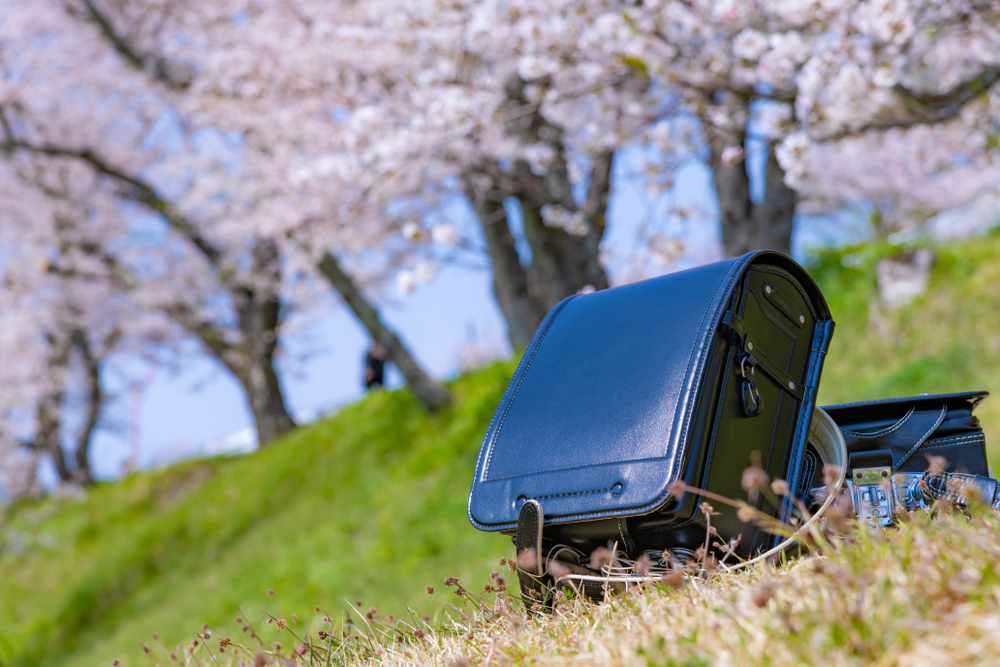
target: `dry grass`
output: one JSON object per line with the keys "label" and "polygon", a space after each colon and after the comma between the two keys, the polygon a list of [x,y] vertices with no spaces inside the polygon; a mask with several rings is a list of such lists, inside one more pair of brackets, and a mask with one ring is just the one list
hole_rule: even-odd
{"label": "dry grass", "polygon": [[431,665],[445,667],[481,665],[686,665],[975,665],[1000,663],[1000,586],[995,569],[1000,562],[1000,516],[979,510],[971,519],[958,514],[936,519],[917,515],[898,529],[879,533],[859,528],[824,552],[743,573],[719,573],[707,579],[691,578],[679,587],[658,586],[629,592],[597,606],[577,600],[561,600],[552,614],[528,616],[507,591],[472,593],[456,583],[443,592],[456,603],[445,602],[436,619],[380,617],[375,610],[351,612],[345,620],[324,619],[320,612],[310,621],[281,617],[220,650],[222,638],[203,635],[183,652],[176,664],[202,665]]}

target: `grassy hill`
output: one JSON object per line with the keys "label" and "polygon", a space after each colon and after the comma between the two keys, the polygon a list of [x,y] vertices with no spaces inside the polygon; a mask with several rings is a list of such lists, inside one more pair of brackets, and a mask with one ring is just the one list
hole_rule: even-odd
{"label": "grassy hill", "polygon": [[264,609],[312,610],[315,604],[339,611],[347,599],[398,611],[408,605],[424,609],[434,604],[422,590],[425,584],[487,568],[506,553],[504,539],[474,531],[464,519],[466,498],[478,442],[512,370],[506,362],[461,379],[454,388],[458,405],[434,417],[425,416],[406,392],[381,393],[343,410],[336,417],[303,428],[256,454],[237,458],[191,461],[162,470],[133,475],[121,482],[99,486],[83,501],[49,501],[21,513],[17,541],[26,543],[0,561],[0,665],[106,665],[116,656],[126,665],[147,663],[128,659],[138,653],[137,642],[158,633],[170,647],[197,632],[202,623],[230,630],[237,604],[251,620],[262,621]]}
{"label": "grassy hill", "polygon": [[[313,643],[315,661],[296,664],[332,664],[413,667],[429,665],[544,665],[548,667],[676,667],[808,665],[818,667],[977,666],[1000,664],[1000,600],[995,562],[1000,549],[1000,516],[975,508],[970,519],[953,512],[934,518],[920,513],[894,531],[854,530],[835,537],[818,555],[738,573],[718,573],[661,583],[594,605],[570,599],[558,600],[555,613],[526,617],[519,603],[496,595],[490,604],[474,609],[475,595],[445,623],[414,623],[416,628],[377,617],[331,652],[325,642]],[[260,649],[239,635],[232,655],[216,658],[199,647],[193,652],[191,667],[246,664]],[[298,643],[289,634],[303,635],[302,623],[282,629],[271,626],[262,634],[266,641],[284,643],[283,657]],[[272,656],[267,665],[287,665]]]}
{"label": "grassy hill", "polygon": [[[300,429],[252,456],[192,461],[96,487],[85,500],[48,500],[25,508],[19,515],[11,547],[0,559],[0,667],[107,664],[119,657],[123,665],[152,664],[137,646],[156,632],[168,647],[189,639],[206,622],[218,633],[237,634],[236,605],[245,617],[260,624],[266,612],[311,614],[315,604],[332,613],[344,609],[346,600],[400,615],[407,607],[430,612],[442,603],[422,589],[452,575],[479,582],[510,549],[505,538],[476,532],[465,520],[466,497],[479,441],[515,363],[501,362],[455,381],[456,404],[436,417],[423,414],[405,391],[377,394],[344,409],[334,417]],[[879,257],[895,252],[890,246],[869,246],[821,255],[811,269],[828,298],[837,326],[820,394],[823,403],[918,393],[1000,388],[1000,236],[935,247],[938,257],[929,294],[899,311],[874,310],[873,266]],[[1000,443],[1000,399],[990,399],[979,410],[990,443]]]}

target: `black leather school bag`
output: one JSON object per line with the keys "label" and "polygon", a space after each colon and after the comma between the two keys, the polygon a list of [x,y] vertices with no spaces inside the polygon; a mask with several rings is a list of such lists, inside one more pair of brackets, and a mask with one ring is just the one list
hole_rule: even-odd
{"label": "black leather school bag", "polygon": [[978,418],[971,413],[989,393],[984,391],[881,399],[829,406],[823,408],[837,424],[844,436],[850,469],[880,464],[890,467],[893,473],[923,473],[928,467],[928,455],[942,457],[946,460],[945,471],[989,476],[984,435]]}
{"label": "black leather school bag", "polygon": [[[988,394],[983,391],[874,400],[823,408],[841,430],[846,446],[848,467],[845,485],[858,518],[873,525],[889,526],[894,522],[901,511],[931,510],[938,500],[947,500],[963,505],[973,499],[1000,510],[1000,485],[991,476],[987,463],[984,433],[972,411]],[[821,490],[821,480],[814,474],[813,487]]]}
{"label": "black leather school bag", "polygon": [[[595,293],[569,297],[552,309],[533,336],[485,434],[468,502],[468,518],[477,529],[514,533],[522,506],[536,500],[545,524],[538,527],[543,555],[557,543],[586,554],[613,541],[631,558],[649,550],[695,551],[705,539],[705,518],[697,509],[702,498],[694,493],[671,494],[668,487],[676,480],[730,497],[740,492],[742,474],[756,451],[771,478],[785,478],[793,489],[798,487],[815,395],[834,324],[818,287],[799,265],[781,253],[760,250],[737,258]],[[712,523],[724,540],[742,536],[737,553],[745,556],[773,545],[776,538],[740,521],[732,508],[716,505]],[[772,506],[761,494],[759,509],[783,520],[791,515],[791,500]]]}

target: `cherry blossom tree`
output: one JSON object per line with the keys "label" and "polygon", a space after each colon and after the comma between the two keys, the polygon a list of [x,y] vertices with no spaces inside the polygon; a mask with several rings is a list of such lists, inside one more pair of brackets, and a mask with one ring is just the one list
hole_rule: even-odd
{"label": "cherry blossom tree", "polygon": [[[259,225],[279,225],[316,249],[348,245],[355,249],[385,248],[385,240],[403,234],[412,240],[440,238],[443,234],[405,234],[419,217],[464,193],[472,203],[493,268],[495,294],[507,318],[514,346],[525,345],[546,311],[567,295],[608,285],[600,257],[613,151],[648,118],[657,101],[645,93],[649,82],[636,82],[628,66],[594,80],[584,68],[553,69],[521,45],[533,42],[532,30],[502,14],[503,4],[417,2],[363,5],[298,1],[248,6],[238,20],[204,21],[213,54],[194,81],[188,109],[201,123],[234,129],[248,138],[246,150],[268,155],[269,204]],[[533,256],[529,265],[523,267],[508,225],[506,202],[516,205]],[[567,37],[556,48],[575,51],[566,58],[581,59],[573,40],[587,16],[566,19]],[[554,18],[556,11],[532,10],[536,20]],[[275,106],[289,122],[272,123]]]}
{"label": "cherry blossom tree", "polygon": [[960,119],[945,123],[895,128],[848,137],[834,142],[811,142],[798,150],[794,170],[788,177],[798,179],[796,189],[809,195],[800,208],[806,212],[823,213],[849,207],[868,217],[882,236],[896,232],[917,233],[930,221],[945,212],[961,210],[985,198],[995,197],[1000,183],[1000,162],[990,130],[976,131]]}
{"label": "cherry blossom tree", "polygon": [[[113,203],[100,207],[80,228],[104,222],[99,234],[89,234],[69,248],[88,262],[104,265],[122,290],[132,291],[135,304],[167,314],[186,334],[195,336],[243,384],[263,444],[295,425],[286,410],[274,363],[281,312],[281,266],[275,243],[264,237],[233,239],[195,221],[176,204],[158,193],[165,183],[182,193],[187,189],[181,174],[155,174],[165,152],[145,146],[153,126],[171,110],[173,87],[164,85],[165,66],[153,68],[151,77],[135,68],[132,59],[118,57],[122,49],[109,47],[105,27],[55,4],[12,3],[1,22],[5,86],[0,106],[1,145],[17,175],[8,185],[23,185],[14,197],[22,197],[48,174],[61,174],[77,196],[89,205],[98,192]],[[131,201],[155,212],[162,227],[148,245],[136,244],[129,215],[111,215],[109,210]],[[50,204],[9,224],[32,226],[65,195],[54,184],[41,183]],[[64,248],[55,248],[60,270],[72,274],[77,270]],[[62,364],[59,353],[52,360]],[[35,48],[16,48],[29,43]]]}
{"label": "cherry blossom tree", "polygon": [[[105,3],[86,2],[78,6],[70,4],[70,14],[92,25],[131,69],[137,71],[193,124],[236,132],[245,142],[237,158],[241,165],[236,173],[211,175],[203,160],[189,154],[169,157],[170,171],[199,174],[180,200],[172,200],[156,182],[143,174],[79,151],[60,154],[87,160],[96,170],[123,186],[123,195],[160,212],[174,228],[182,232],[196,229],[193,220],[214,219],[221,238],[240,239],[247,234],[264,239],[292,265],[303,270],[308,264],[331,282],[376,340],[381,343],[425,407],[435,411],[450,400],[449,392],[425,373],[395,333],[385,326],[356,282],[341,266],[343,253],[358,252],[376,243],[377,233],[363,234],[363,224],[343,225],[343,195],[351,183],[343,182],[344,190],[329,182],[307,191],[301,188],[304,154],[318,159],[320,173],[328,176],[329,156],[315,151],[329,142],[320,134],[331,127],[330,118],[320,124],[316,109],[335,110],[338,97],[331,99],[320,94],[321,86],[306,96],[282,88],[290,79],[279,77],[265,90],[276,93],[253,113],[254,104],[239,98],[233,106],[233,88],[242,94],[266,88],[255,81],[240,81],[247,71],[245,56],[264,57],[274,52],[272,41],[301,38],[301,29],[310,25],[294,7],[244,7],[242,3],[192,4],[182,7],[130,2]],[[288,109],[283,123],[272,122],[279,98],[303,105],[301,109]],[[211,250],[203,236],[193,245],[212,263],[220,255],[218,244]],[[200,336],[227,363],[214,341]],[[361,160],[352,160],[356,170],[365,168]],[[263,40],[255,50],[251,34]],[[312,36],[317,45],[324,35],[317,33]],[[259,23],[265,24],[262,32],[251,29]],[[45,146],[19,147],[39,151]],[[200,73],[197,79],[189,78],[191,71]],[[187,313],[173,310],[174,318]],[[292,22],[283,27],[276,19]],[[239,377],[239,370],[227,364]]]}
{"label": "cherry blossom tree", "polygon": [[12,154],[0,162],[0,246],[5,254],[0,266],[5,311],[10,317],[10,337],[4,344],[2,377],[5,390],[0,398],[0,432],[5,440],[8,460],[25,461],[24,450],[51,458],[60,481],[84,485],[92,482],[89,454],[106,400],[104,382],[107,359],[116,352],[143,353],[148,346],[161,344],[175,332],[162,312],[144,307],[134,298],[142,295],[122,283],[128,269],[108,249],[127,240],[120,235],[133,217],[113,191],[80,162],[55,163],[29,154]]}
{"label": "cherry blossom tree", "polygon": [[[652,118],[657,101],[646,93],[650,82],[636,79],[627,66],[595,70],[589,67],[578,42],[589,17],[578,3],[537,4],[514,2],[461,3],[411,2],[391,17],[388,29],[398,35],[402,53],[395,67],[420,84],[418,90],[402,91],[424,131],[432,131],[423,141],[432,148],[441,170],[454,175],[474,209],[493,269],[494,293],[508,323],[509,339],[515,348],[525,346],[546,312],[562,299],[581,290],[603,289],[609,285],[601,257],[614,150],[636,136],[636,130]],[[525,267],[511,232],[508,211],[516,208],[532,257]],[[393,127],[383,134],[392,141]],[[380,104],[395,105],[391,99]]]}
{"label": "cherry blossom tree", "polygon": [[[130,292],[137,306],[158,311],[170,317],[184,333],[195,337],[243,384],[255,419],[260,443],[268,442],[295,425],[286,409],[274,362],[281,319],[280,291],[282,286],[281,265],[275,243],[267,238],[251,238],[243,245],[225,244],[204,234],[202,229],[168,203],[150,183],[109,164],[90,149],[68,148],[21,138],[16,129],[17,123],[8,121],[7,150],[29,153],[44,160],[54,160],[55,168],[68,160],[86,163],[96,174],[112,181],[116,190],[113,196],[143,204],[159,212],[171,234],[156,239],[151,247],[130,243],[127,224],[111,231],[110,237],[98,238],[75,247],[91,261],[103,264],[120,289]],[[65,253],[59,253],[60,266],[67,261]],[[116,253],[116,242],[123,244]],[[74,272],[72,267],[61,270]]]}
{"label": "cherry blossom tree", "polygon": [[[863,2],[773,2],[531,3],[519,1],[453,2],[414,0],[391,6],[305,2],[252,5],[237,21],[219,20],[208,42],[216,55],[192,85],[199,90],[197,114],[215,127],[233,123],[270,156],[275,145],[290,146],[280,170],[294,175],[287,191],[339,214],[327,230],[351,228],[352,243],[370,247],[406,230],[406,216],[389,214],[391,202],[420,200],[428,211],[458,190],[473,204],[493,269],[494,290],[515,346],[524,345],[546,310],[567,294],[608,284],[600,252],[614,150],[628,142],[648,143],[659,148],[658,159],[649,165],[650,188],[669,188],[684,158],[703,157],[712,170],[726,254],[735,255],[760,246],[789,250],[793,219],[800,200],[831,202],[838,180],[819,168],[828,157],[841,156],[840,174],[857,182],[880,175],[873,162],[842,162],[866,140],[874,155],[884,131],[960,121],[960,116],[997,117],[983,108],[997,78],[994,8],[991,3]],[[533,256],[526,267],[516,249],[507,216],[514,202]],[[915,183],[874,198],[906,207],[905,198],[927,191]],[[761,196],[755,196],[747,163],[762,151]],[[983,145],[983,122],[954,130],[973,145]],[[306,208],[289,206],[282,204],[289,227],[301,230]],[[272,124],[267,111],[276,106],[296,122]]]}
{"label": "cherry blossom tree", "polygon": [[[116,197],[152,210],[171,233],[154,241],[154,247],[121,250],[120,243],[129,234],[120,226],[117,236],[89,245],[89,253],[113,267],[114,278],[144,307],[167,314],[186,334],[195,336],[245,387],[260,439],[263,444],[295,425],[286,409],[274,360],[285,301],[290,299],[284,272],[302,268],[284,251],[288,244],[273,222],[257,228],[233,222],[258,207],[274,211],[275,202],[260,195],[273,181],[262,183],[253,155],[220,155],[218,150],[193,150],[197,131],[189,129],[184,149],[162,150],[146,145],[163,117],[183,107],[197,65],[205,53],[190,46],[204,43],[198,26],[183,19],[199,18],[197,13],[179,12],[180,22],[172,22],[171,7],[129,3],[82,2],[49,7],[23,3],[3,23],[8,44],[36,40],[48,47],[35,57],[10,56],[8,96],[0,106],[7,154],[30,154],[34,160],[54,163],[79,162],[115,190]],[[436,409],[448,401],[448,392],[426,375],[399,340],[377,317],[363,318],[375,338],[383,342],[417,394],[429,408]],[[88,78],[73,81],[74,61],[84,53],[106,67],[90,70]],[[365,305],[359,288],[350,279],[339,284],[349,305]],[[56,103],[76,88],[92,107],[80,109]],[[123,122],[132,131],[125,137],[111,135]],[[325,253],[323,269],[337,264],[332,254]],[[233,171],[232,163],[243,159],[247,168]]]}
{"label": "cherry blossom tree", "polygon": [[[612,148],[625,140],[648,142],[661,148],[659,163],[652,164],[650,186],[669,186],[683,154],[702,155],[712,170],[725,251],[732,256],[757,247],[789,248],[793,218],[799,200],[828,197],[839,185],[833,171],[819,168],[829,160],[855,158],[838,171],[853,180],[879,179],[880,170],[872,160],[856,160],[863,144],[877,157],[884,131],[915,129],[905,141],[934,141],[915,128],[951,124],[953,156],[969,162],[982,158],[995,131],[998,42],[996,8],[993,3],[864,1],[788,2],[662,1],[656,2],[545,3],[497,2],[455,7],[455,3],[425,3],[428,14],[459,15],[464,32],[452,42],[471,41],[472,63],[484,63],[493,43],[538,97],[538,114],[559,128],[573,127],[559,118],[574,117]],[[609,100],[619,135],[591,121],[585,107],[566,103],[567,99],[592,103],[593,98]],[[761,196],[754,197],[747,160],[762,151]],[[899,203],[926,190],[913,180],[889,197]],[[644,97],[630,97],[622,73],[629,71]],[[523,155],[553,155],[536,144],[522,142]],[[576,100],[581,79],[602,91]],[[939,170],[923,170],[921,182],[938,177]],[[452,59],[452,70],[460,70],[466,52]],[[816,159],[806,165],[807,146],[823,146],[807,153]],[[644,124],[647,132],[637,139],[634,129]],[[518,150],[508,141],[508,160]],[[818,177],[803,178],[811,167]],[[622,122],[633,113],[638,123]],[[480,111],[481,118],[503,119]]]}
{"label": "cherry blossom tree", "polygon": [[[915,129],[945,123],[956,127],[964,146],[949,142],[954,158],[983,153],[988,137],[996,134],[996,83],[1000,79],[997,7],[994,3],[875,0],[824,0],[820,2],[757,2],[663,1],[638,5],[610,4],[593,20],[595,38],[608,58],[628,62],[677,93],[687,111],[700,121],[719,204],[725,250],[731,256],[759,246],[787,250],[797,201],[817,195],[828,197],[842,181],[884,180],[879,157],[887,141],[897,147],[915,141],[933,153],[936,133]],[[745,159],[755,141],[766,149],[763,197],[754,202]],[[891,188],[897,201],[922,199],[926,181],[938,172],[924,169],[918,178]],[[895,132],[889,138],[870,135],[910,128],[915,132]],[[943,206],[959,203],[954,196]]]}

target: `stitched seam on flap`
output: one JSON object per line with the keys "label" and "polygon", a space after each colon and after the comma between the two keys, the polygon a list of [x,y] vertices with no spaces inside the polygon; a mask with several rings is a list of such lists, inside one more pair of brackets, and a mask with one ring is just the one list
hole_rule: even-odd
{"label": "stitched seam on flap", "polygon": [[651,458],[637,459],[626,461],[613,461],[602,463],[587,463],[576,465],[523,474],[512,475],[503,477],[495,477],[486,481],[499,481],[521,477],[560,472],[572,470],[615,465],[629,465],[663,460],[664,457]]}
{"label": "stitched seam on flap", "polygon": [[601,489],[597,489],[573,492],[569,492],[557,494],[552,494],[531,497],[536,500],[551,499],[563,498],[610,492],[610,488],[603,488]]}
{"label": "stitched seam on flap", "polygon": [[872,433],[866,433],[845,429],[841,429],[843,433],[857,438],[868,439],[876,439],[894,432],[903,426],[906,422],[915,412],[915,406],[911,406],[907,414],[894,425],[880,431]]}
{"label": "stitched seam on flap", "polygon": [[562,311],[574,298],[573,296],[565,301],[556,313],[554,313],[546,328],[540,337],[532,353],[531,357],[528,361],[506,406],[502,417],[498,423],[492,439],[490,453],[483,472],[484,477],[488,478],[493,453],[492,447],[499,438],[500,432],[512,406],[518,392],[547,334]]}
{"label": "stitched seam on flap", "polygon": [[[488,475],[489,466],[492,458],[493,450],[497,433],[493,432],[493,427],[497,420],[498,411],[494,411],[486,431],[486,435],[484,438],[484,446],[488,443],[487,450],[483,452],[480,458],[477,462],[473,480],[473,489],[478,484],[480,476],[480,466],[484,467],[483,474]],[[508,383],[502,396],[499,405],[503,405],[511,391],[514,384],[514,378],[519,378],[522,370],[525,364],[525,359],[523,356],[518,365],[514,374]],[[471,518],[471,506],[472,494],[470,491],[469,506],[469,515]],[[531,344],[534,340],[534,335],[532,339],[529,343],[529,349],[531,349]]]}
{"label": "stitched seam on flap", "polygon": [[953,443],[945,444],[942,445],[921,446],[918,451],[930,450],[931,449],[949,448],[954,447],[965,446],[972,443],[958,442]]}
{"label": "stitched seam on flap", "polygon": [[934,440],[930,440],[919,448],[921,449],[931,449],[941,447],[949,447],[957,445],[984,442],[986,437],[980,433],[976,435],[962,436],[956,436]]}
{"label": "stitched seam on flap", "polygon": [[940,425],[943,421],[947,413],[947,404],[943,404],[941,410],[940,415],[928,431],[923,434],[916,443],[899,461],[892,466],[897,467],[910,458],[924,443],[928,438]]}

